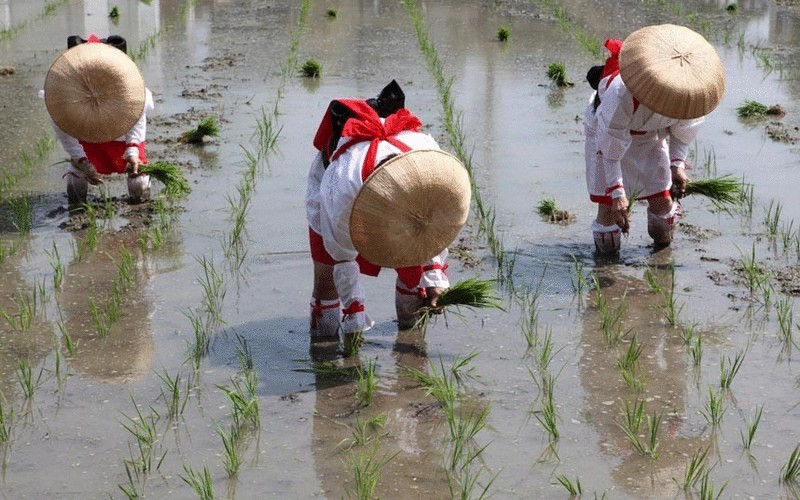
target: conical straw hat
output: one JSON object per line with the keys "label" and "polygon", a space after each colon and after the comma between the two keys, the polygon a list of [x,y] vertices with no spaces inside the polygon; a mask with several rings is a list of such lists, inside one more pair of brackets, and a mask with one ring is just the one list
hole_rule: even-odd
{"label": "conical straw hat", "polygon": [[122,51],[102,43],[84,43],[67,50],[51,66],[45,78],[44,86],[46,107],[55,124],[69,135],[85,141],[97,143],[111,141],[127,133],[139,119],[145,107],[145,84],[137,65]]}
{"label": "conical straw hat", "polygon": [[625,39],[620,54],[620,74],[624,83],[636,99],[645,106],[658,114],[677,119],[691,119],[706,115],[716,108],[722,99],[726,84],[724,68],[715,50],[704,37],[688,28],[669,24],[644,27],[634,32]]}
{"label": "conical straw hat", "polygon": [[364,258],[379,266],[393,268],[421,265],[438,254],[454,241],[467,219],[470,207],[471,187],[467,171],[457,158],[445,152],[436,150],[414,150],[390,159],[369,176],[354,201],[349,225],[351,238],[355,247]]}

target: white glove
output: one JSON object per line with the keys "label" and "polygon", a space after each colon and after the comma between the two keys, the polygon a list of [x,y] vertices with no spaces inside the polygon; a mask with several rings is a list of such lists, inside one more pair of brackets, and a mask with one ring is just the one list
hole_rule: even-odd
{"label": "white glove", "polygon": [[342,322],[342,329],[345,335],[349,333],[364,332],[370,329],[374,325],[374,321],[369,316],[365,310],[351,314],[345,315],[345,316]]}

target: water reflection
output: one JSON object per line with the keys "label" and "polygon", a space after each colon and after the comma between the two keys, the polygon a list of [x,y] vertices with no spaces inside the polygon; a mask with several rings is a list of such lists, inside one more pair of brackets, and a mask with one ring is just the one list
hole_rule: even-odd
{"label": "water reflection", "polygon": [[[342,498],[355,491],[352,461],[372,452],[377,444],[376,461],[394,456],[380,471],[380,485],[378,493],[387,498],[450,498],[445,471],[442,467],[445,426],[441,419],[441,411],[418,387],[418,383],[399,367],[407,367],[426,372],[428,361],[425,342],[416,330],[399,331],[391,353],[397,374],[392,374],[390,367],[379,366],[376,371],[380,386],[376,389],[373,402],[364,408],[357,401],[355,391],[356,367],[366,368],[372,360],[366,358],[368,349],[362,350],[358,357],[339,358],[337,342],[311,344],[311,355],[315,364],[316,403],[313,423],[312,450],[315,470],[327,498]],[[385,414],[385,423],[381,426],[373,426],[368,431],[373,440],[365,444],[353,444],[353,434],[358,425],[380,417]]]}
{"label": "water reflection", "polygon": [[[663,311],[664,297],[652,291],[642,269],[635,272],[613,265],[597,267],[595,272],[601,289],[591,291],[588,307],[583,318],[584,324],[582,342],[584,348],[580,363],[580,378],[586,393],[584,418],[599,434],[600,440],[597,444],[600,452],[608,457],[614,457],[615,466],[611,476],[615,485],[637,497],[654,496],[673,496],[681,491],[672,478],[681,480],[690,456],[706,445],[704,437],[687,434],[684,424],[692,375],[691,363],[677,329],[665,324]],[[623,404],[634,406],[637,401],[645,401],[645,415],[661,414],[663,418],[658,433],[657,459],[636,450],[619,426],[623,421]],[[667,250],[654,255],[648,263],[652,276],[666,290],[671,288],[672,272]],[[611,327],[611,331],[629,332],[617,346],[611,346],[602,327],[604,316],[602,302],[607,303],[610,316],[624,303],[621,325]],[[623,374],[620,365],[634,336],[637,343],[643,346],[632,378]],[[648,425],[646,417],[636,433],[649,450],[647,435]]]}

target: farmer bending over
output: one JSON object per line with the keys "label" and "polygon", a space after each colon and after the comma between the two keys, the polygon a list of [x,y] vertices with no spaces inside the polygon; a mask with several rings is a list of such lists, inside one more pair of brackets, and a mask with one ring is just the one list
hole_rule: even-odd
{"label": "farmer bending over", "polygon": [[365,308],[366,300],[359,274],[376,276],[382,267],[396,268],[397,273],[394,301],[400,330],[414,327],[423,306],[435,306],[440,293],[450,285],[447,273],[447,247],[455,238],[465,222],[469,207],[469,181],[464,168],[454,157],[442,151],[431,136],[419,132],[420,120],[404,107],[404,94],[394,80],[374,99],[338,99],[331,102],[314,138],[314,146],[319,151],[311,165],[306,196],[306,208],[314,273],[310,323],[312,340],[337,339],[340,327],[343,332],[346,347],[359,343],[361,334],[374,324]]}
{"label": "farmer bending over", "polygon": [[647,230],[657,249],[667,246],[672,242],[674,228],[681,214],[677,200],[683,196],[689,179],[685,172],[689,165],[686,160],[690,143],[694,140],[706,115],[716,108],[722,98],[725,87],[724,69],[714,48],[700,35],[685,27],[665,24],[641,28],[628,36],[625,41],[610,39],[604,43],[611,53],[604,66],[593,67],[586,76],[595,91],[584,114],[586,170],[586,181],[591,200],[598,204],[597,217],[592,226],[596,250],[601,254],[616,254],[620,248],[620,235],[629,231],[629,199],[647,200]]}
{"label": "farmer bending over", "polygon": [[96,185],[104,182],[100,175],[127,173],[127,185],[130,202],[137,203],[149,198],[150,176],[139,172],[139,165],[147,163],[145,147],[146,113],[154,108],[152,94],[146,87],[137,66],[127,55],[125,39],[115,34],[103,40],[91,34],[87,41],[78,36],[68,36],[68,50],[54,62],[47,74],[44,87],[40,94],[44,99],[58,140],[71,160],[64,175],[69,204],[86,203],[89,184]]}

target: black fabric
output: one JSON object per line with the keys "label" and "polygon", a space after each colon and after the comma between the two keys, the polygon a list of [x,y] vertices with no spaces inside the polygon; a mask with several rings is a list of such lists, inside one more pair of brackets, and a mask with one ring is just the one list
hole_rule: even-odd
{"label": "black fabric", "polygon": [[[597,91],[598,89],[599,83],[602,78],[602,74],[605,66],[601,65],[591,67],[587,73],[586,78],[587,81],[594,90]],[[593,103],[594,110],[596,111],[601,102],[598,94],[599,93],[595,92]]]}
{"label": "black fabric", "polygon": [[[395,113],[400,109],[404,108],[405,97],[404,93],[396,80],[392,80],[388,85],[384,87],[376,98],[371,98],[364,100],[381,118],[385,118]],[[323,163],[326,168],[329,163],[329,156],[332,155],[340,139],[343,128],[348,119],[354,116],[351,110],[346,106],[338,101],[334,100],[329,107],[332,132],[328,147],[329,154],[323,155]]]}
{"label": "black fabric", "polygon": [[[118,49],[127,54],[127,44],[124,37],[117,35],[110,35],[108,38],[100,39],[101,42]],[[67,38],[67,48],[70,49],[80,44],[88,42],[87,40],[77,35],[72,35]]]}

